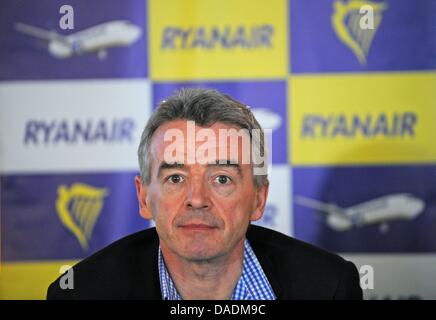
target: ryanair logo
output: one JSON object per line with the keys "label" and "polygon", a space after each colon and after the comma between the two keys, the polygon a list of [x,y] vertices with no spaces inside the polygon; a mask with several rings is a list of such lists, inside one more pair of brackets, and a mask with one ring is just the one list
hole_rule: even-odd
{"label": "ryanair logo", "polygon": [[68,144],[85,143],[132,143],[135,126],[135,121],[130,118],[112,119],[108,119],[66,120],[59,120],[55,119],[51,120],[31,119],[26,122],[24,130],[24,145],[54,145],[62,143]]}
{"label": "ryanair logo", "polygon": [[367,65],[367,57],[374,37],[382,20],[382,12],[387,9],[387,4],[378,2],[357,0],[351,0],[347,2],[343,0],[337,0],[333,3],[334,11],[331,18],[332,24],[337,36],[354,54],[361,65]]}
{"label": "ryanair logo", "polygon": [[384,112],[375,114],[368,113],[364,115],[354,114],[349,115],[345,113],[323,115],[321,114],[314,114],[308,113],[303,115],[303,124],[301,134],[301,138],[334,138],[340,137],[353,138],[359,135],[367,139],[372,139],[376,137],[380,137],[393,138],[414,137],[418,120],[418,115],[413,112],[395,113],[391,114]]}
{"label": "ryanair logo", "polygon": [[75,236],[84,250],[89,250],[89,241],[91,237],[94,226],[102,210],[104,197],[109,193],[105,188],[96,188],[85,184],[75,183],[69,189],[64,185],[58,186],[58,197],[56,203],[56,209],[59,217],[64,226],[72,232]]}
{"label": "ryanair logo", "polygon": [[244,49],[263,48],[261,47],[270,48],[273,46],[274,25],[246,26],[241,26],[234,27],[230,25],[226,25],[225,27],[221,28],[217,26],[208,27],[204,26],[183,28],[174,26],[166,26],[162,33],[161,50],[190,49],[205,49],[210,50],[219,47],[225,49],[231,49],[240,48]]}
{"label": "ryanair logo", "polygon": [[428,163],[436,161],[436,145],[434,141],[436,136],[436,127],[434,123],[436,116],[434,83],[435,85],[436,75],[429,73],[410,73],[404,74],[356,74],[345,77],[341,75],[331,75],[327,77],[319,75],[292,76],[289,82],[289,91],[294,93],[290,98],[289,104],[293,107],[288,115],[291,130],[289,143],[291,162],[296,165],[353,165],[395,163]]}
{"label": "ryanair logo", "polygon": [[284,77],[288,70],[287,48],[288,34],[288,27],[287,12],[288,0],[259,0],[255,1],[245,0],[236,1],[232,0],[165,0],[149,0],[148,4],[149,16],[149,31],[150,75],[153,80],[166,81],[172,80],[183,81],[195,79],[235,79]]}

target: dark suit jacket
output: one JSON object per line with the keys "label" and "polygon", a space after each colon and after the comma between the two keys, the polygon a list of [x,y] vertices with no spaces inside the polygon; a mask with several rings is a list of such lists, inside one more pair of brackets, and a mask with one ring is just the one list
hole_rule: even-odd
{"label": "dark suit jacket", "polygon": [[[278,299],[362,299],[362,291],[359,284],[359,274],[354,264],[345,260],[337,255],[325,251],[303,242],[268,229],[256,226],[250,225],[247,233],[247,237]],[[82,261],[73,267],[74,275],[74,289],[60,289],[60,277],[48,287],[47,299],[153,299],[158,300],[162,299],[158,271],[158,253],[159,239],[154,227],[131,235],[119,240]]]}

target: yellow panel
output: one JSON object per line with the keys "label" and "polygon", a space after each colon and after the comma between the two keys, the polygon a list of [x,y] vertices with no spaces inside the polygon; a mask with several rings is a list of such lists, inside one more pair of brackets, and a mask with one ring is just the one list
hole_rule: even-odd
{"label": "yellow panel", "polygon": [[291,160],[294,165],[314,165],[399,163],[436,162],[436,73],[426,73],[356,74],[310,76],[304,75],[292,76],[289,82],[291,137],[290,142]]}
{"label": "yellow panel", "polygon": [[149,4],[150,58],[151,78],[155,80],[221,79],[263,77],[273,78],[286,76],[288,68],[287,39],[287,0],[261,0],[257,1],[247,0],[165,0],[150,0]]}
{"label": "yellow panel", "polygon": [[57,278],[60,276],[60,267],[66,265],[73,266],[78,261],[50,261],[46,262],[31,262],[9,263],[2,263],[0,271],[0,299],[45,299],[48,286]]}

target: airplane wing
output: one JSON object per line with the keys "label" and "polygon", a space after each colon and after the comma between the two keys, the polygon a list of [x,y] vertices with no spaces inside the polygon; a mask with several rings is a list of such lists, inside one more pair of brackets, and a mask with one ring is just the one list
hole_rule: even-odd
{"label": "airplane wing", "polygon": [[313,199],[298,195],[296,195],[295,198],[295,202],[300,205],[316,210],[326,213],[330,213],[334,212],[339,214],[343,213],[343,209],[333,204],[326,203]]}
{"label": "airplane wing", "polygon": [[302,196],[297,195],[295,198],[295,203],[316,210],[319,215],[323,214],[326,222],[328,226],[336,231],[345,231],[351,229],[353,224],[352,219],[346,215],[346,213],[344,209],[334,204],[326,203],[313,199]]}
{"label": "airplane wing", "polygon": [[36,27],[22,23],[16,23],[15,25],[15,29],[20,32],[27,35],[44,40],[48,41],[52,41],[54,40],[62,42],[68,45],[69,43],[64,37],[53,31],[48,31],[41,28]]}

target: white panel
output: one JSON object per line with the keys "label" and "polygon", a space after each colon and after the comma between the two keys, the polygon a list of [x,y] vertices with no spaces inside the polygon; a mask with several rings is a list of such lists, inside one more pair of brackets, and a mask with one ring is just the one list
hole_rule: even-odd
{"label": "white panel", "polygon": [[[368,265],[372,266],[374,273],[374,288],[364,290],[364,299],[436,299],[436,255],[432,254],[373,254],[369,255],[355,254],[340,254],[346,259],[354,262],[360,271],[362,265]],[[361,276],[368,273],[362,269]]]}
{"label": "white panel", "polygon": [[151,112],[150,81],[145,80],[85,80],[6,82],[0,83],[0,172],[7,173],[74,172],[81,171],[136,170],[138,167],[136,154],[141,132]]}
{"label": "white panel", "polygon": [[293,231],[292,221],[291,200],[291,169],[289,165],[276,165],[271,165],[271,171],[269,175],[270,186],[266,209],[264,215],[256,224],[275,230],[288,235],[292,235]]}

